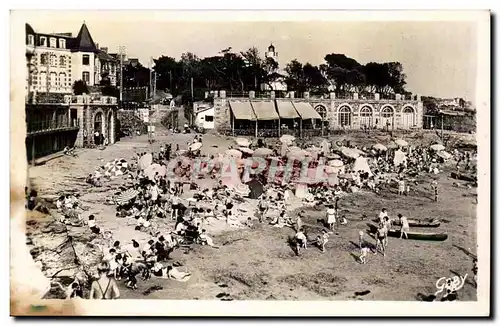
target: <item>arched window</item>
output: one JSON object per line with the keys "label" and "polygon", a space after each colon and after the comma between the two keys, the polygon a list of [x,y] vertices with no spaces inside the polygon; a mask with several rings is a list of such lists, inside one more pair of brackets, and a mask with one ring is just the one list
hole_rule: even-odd
{"label": "arched window", "polygon": [[381,117],[384,118],[390,118],[392,117],[394,113],[392,108],[387,106],[383,108],[381,112]]}
{"label": "arched window", "polygon": [[50,65],[53,66],[57,66],[57,56],[55,54],[51,54],[50,57]]}
{"label": "arched window", "polygon": [[48,61],[48,54],[46,53],[42,53],[40,57],[40,61],[41,65],[47,65]]}
{"label": "arched window", "polygon": [[323,118],[321,119],[325,119],[326,115],[326,109],[323,105],[319,105],[315,107],[316,112]]}
{"label": "arched window", "polygon": [[351,111],[349,107],[344,105],[345,106],[340,107],[338,111],[339,116],[338,117],[338,121],[339,125],[343,127],[346,126],[350,126],[351,124]]}
{"label": "arched window", "polygon": [[405,107],[403,110],[403,113],[412,114],[414,113],[414,109],[411,107],[407,107],[409,106]]}
{"label": "arched window", "polygon": [[363,117],[371,117],[373,115],[372,112],[371,108],[367,106],[365,106],[360,109],[360,116]]}
{"label": "arched window", "polygon": [[66,65],[66,57],[64,56],[60,56],[59,61],[60,68],[61,67],[65,67]]}
{"label": "arched window", "polygon": [[360,116],[360,124],[362,128],[368,128],[372,127],[373,121],[372,122],[373,112],[371,108],[372,107],[366,106],[361,107],[361,108],[359,112]]}
{"label": "arched window", "polygon": [[413,127],[415,124],[415,111],[413,107],[408,106],[403,108],[402,113],[401,120],[402,118],[402,123],[401,127],[405,129],[409,129]]}
{"label": "arched window", "polygon": [[64,73],[60,73],[59,76],[59,83],[62,87],[66,87],[66,74]]}

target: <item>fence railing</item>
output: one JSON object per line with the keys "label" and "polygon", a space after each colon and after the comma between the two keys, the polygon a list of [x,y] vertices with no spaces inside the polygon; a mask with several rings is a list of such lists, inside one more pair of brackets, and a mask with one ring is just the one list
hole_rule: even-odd
{"label": "fence railing", "polygon": [[[342,100],[376,100],[376,95],[373,93],[361,93],[356,96],[355,93],[342,93],[338,94],[335,94],[335,99]],[[250,98],[250,92],[239,92],[225,91],[225,98]],[[312,99],[330,99],[331,96],[330,93],[318,92],[309,92],[309,98]],[[259,99],[271,99],[271,92],[270,91],[266,92],[254,92],[254,98]],[[275,91],[274,98],[278,99],[282,99],[291,98],[291,93],[282,91]],[[396,100],[397,98],[396,94],[378,94],[378,100]],[[306,97],[304,93],[300,92],[293,92],[293,98],[301,99]],[[400,100],[408,101],[412,101],[417,100],[417,96],[405,97],[404,100],[402,96],[401,96]],[[220,97],[220,93],[216,97],[214,98]]]}
{"label": "fence railing", "polygon": [[70,121],[57,122],[53,121],[45,120],[46,121],[41,121],[29,122],[27,125],[27,131],[28,133],[39,132],[52,131],[60,129],[80,128],[79,127],[78,123],[76,120]]}

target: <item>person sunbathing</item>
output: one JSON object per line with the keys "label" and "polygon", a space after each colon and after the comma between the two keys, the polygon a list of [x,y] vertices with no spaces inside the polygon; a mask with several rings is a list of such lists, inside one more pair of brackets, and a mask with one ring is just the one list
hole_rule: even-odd
{"label": "person sunbathing", "polygon": [[160,263],[156,263],[151,270],[152,274],[157,277],[167,279],[172,279],[180,281],[188,281],[192,274],[187,272],[182,272],[178,270],[178,269],[174,267],[169,265],[170,266],[165,267]]}

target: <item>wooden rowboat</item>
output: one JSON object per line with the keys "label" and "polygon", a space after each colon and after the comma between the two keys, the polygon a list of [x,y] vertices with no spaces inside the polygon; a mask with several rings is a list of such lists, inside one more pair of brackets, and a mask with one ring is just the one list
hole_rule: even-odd
{"label": "wooden rowboat", "polygon": [[[440,226],[440,221],[436,219],[432,219],[430,218],[428,219],[410,219],[408,220],[410,228],[411,227],[427,227],[436,228]],[[401,226],[399,219],[397,219],[392,222],[394,226]],[[378,220],[373,220],[373,221],[378,223]]]}
{"label": "wooden rowboat", "polygon": [[[416,240],[431,241],[445,241],[448,237],[449,236],[445,233],[428,233],[413,231],[409,231],[411,232],[407,232],[408,239]],[[401,235],[400,230],[390,229],[388,232],[388,236],[393,237],[397,237],[398,239]],[[374,233],[377,231],[377,227],[375,225],[369,224],[367,225],[370,227],[370,232]]]}

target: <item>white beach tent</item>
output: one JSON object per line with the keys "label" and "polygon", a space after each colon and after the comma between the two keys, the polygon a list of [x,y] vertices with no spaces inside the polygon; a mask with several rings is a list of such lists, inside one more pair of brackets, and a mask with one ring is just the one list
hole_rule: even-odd
{"label": "white beach tent", "polygon": [[406,155],[403,151],[399,150],[396,150],[394,156],[394,164],[395,166],[399,166],[402,164],[406,164]]}
{"label": "white beach tent", "polygon": [[371,176],[372,174],[368,162],[366,158],[362,156],[359,156],[356,160],[354,164],[353,170],[355,171],[359,171],[366,172]]}

